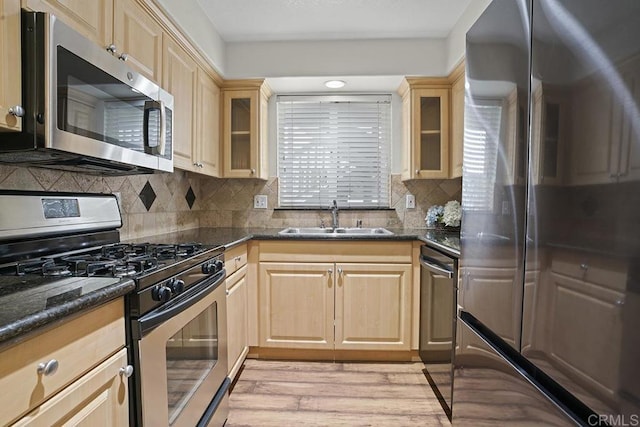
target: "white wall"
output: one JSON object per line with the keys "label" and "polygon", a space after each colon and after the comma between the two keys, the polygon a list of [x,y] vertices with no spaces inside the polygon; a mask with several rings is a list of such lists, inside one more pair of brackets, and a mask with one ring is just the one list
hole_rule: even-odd
{"label": "white wall", "polygon": [[465,56],[466,33],[468,30],[491,2],[491,0],[473,0],[455,25],[446,40],[446,50],[447,54],[446,61],[446,70],[451,71],[460,61]]}
{"label": "white wall", "polygon": [[446,46],[445,39],[389,39],[384,40],[300,41],[260,42],[240,42],[227,44],[225,78],[289,77],[306,76],[360,75],[365,76],[388,75],[419,75],[442,76],[447,74],[446,63]]}
{"label": "white wall", "polygon": [[167,13],[181,29],[202,52],[207,58],[211,64],[221,76],[225,76],[226,72],[225,68],[226,44],[199,5],[196,0],[183,0],[179,1],[165,0],[155,0],[160,7],[164,9]]}

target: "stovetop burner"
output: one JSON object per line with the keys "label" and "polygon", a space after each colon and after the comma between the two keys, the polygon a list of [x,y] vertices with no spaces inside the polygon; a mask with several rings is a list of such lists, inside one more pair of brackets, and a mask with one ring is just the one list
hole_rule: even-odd
{"label": "stovetop burner", "polygon": [[[13,274],[20,276],[30,274],[45,276],[74,276],[131,277],[150,272],[198,254],[205,250],[202,245],[197,243],[179,244],[153,244],[149,243],[135,244],[125,244],[117,243],[83,253],[70,255],[46,257],[16,262]],[[11,274],[11,271],[7,272],[5,268],[4,274]]]}

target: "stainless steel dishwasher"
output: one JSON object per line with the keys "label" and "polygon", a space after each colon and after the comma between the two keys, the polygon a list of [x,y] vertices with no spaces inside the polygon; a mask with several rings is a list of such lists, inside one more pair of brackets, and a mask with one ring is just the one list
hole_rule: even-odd
{"label": "stainless steel dishwasher", "polygon": [[458,259],[426,246],[422,246],[420,259],[421,269],[420,308],[420,329],[419,352],[421,358],[425,365],[424,372],[427,378],[447,415],[451,419],[452,386],[453,378],[453,367],[452,363],[455,349],[455,330],[457,299],[457,281]]}

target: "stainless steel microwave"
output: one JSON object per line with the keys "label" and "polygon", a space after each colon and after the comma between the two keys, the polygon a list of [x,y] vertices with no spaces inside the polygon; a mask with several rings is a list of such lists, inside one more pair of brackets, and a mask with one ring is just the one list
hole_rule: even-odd
{"label": "stainless steel microwave", "polygon": [[97,173],[117,174],[149,173],[155,170],[173,172],[173,97],[158,85],[128,66],[127,62],[89,40],[50,14],[22,11],[22,87],[23,105],[16,114],[23,114],[23,128],[21,132],[0,133],[0,162]]}

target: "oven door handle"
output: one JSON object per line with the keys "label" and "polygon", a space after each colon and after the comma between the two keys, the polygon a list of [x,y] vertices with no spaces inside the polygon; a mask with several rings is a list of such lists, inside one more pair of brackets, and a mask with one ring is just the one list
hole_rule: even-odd
{"label": "oven door handle", "polygon": [[141,337],[162,323],[187,309],[208,295],[219,287],[224,281],[226,277],[226,271],[223,270],[222,274],[219,273],[212,277],[204,280],[188,290],[167,304],[156,309],[148,313],[138,320],[139,336]]}
{"label": "oven door handle", "polygon": [[448,278],[453,278],[453,271],[441,266],[428,261],[428,259],[421,255],[420,259],[420,263],[423,267],[432,272],[438,274],[442,275]]}

